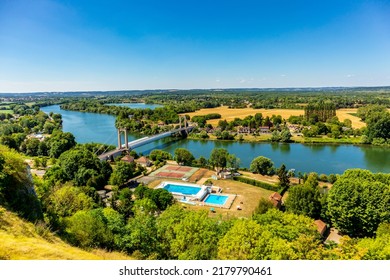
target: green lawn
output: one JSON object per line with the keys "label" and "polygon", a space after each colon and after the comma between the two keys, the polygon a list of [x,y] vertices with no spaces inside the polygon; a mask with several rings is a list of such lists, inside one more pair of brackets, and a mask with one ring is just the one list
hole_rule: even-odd
{"label": "green lawn", "polygon": [[4,109],[6,110],[0,110],[0,113],[6,113],[13,114],[13,110],[9,109]]}

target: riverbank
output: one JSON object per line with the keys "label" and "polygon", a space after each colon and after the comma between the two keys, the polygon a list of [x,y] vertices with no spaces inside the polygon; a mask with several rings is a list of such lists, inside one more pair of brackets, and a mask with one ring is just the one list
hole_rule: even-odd
{"label": "riverbank", "polygon": [[[357,145],[362,144],[361,140],[361,136],[345,138],[346,137],[336,139],[327,137],[313,137],[293,136],[290,143],[313,144],[346,144]],[[263,134],[258,136],[250,135],[243,135],[242,141],[238,139],[228,140],[224,140],[218,139],[215,135],[209,134],[209,138],[202,139],[189,135],[187,139],[194,140],[217,141],[237,142],[250,143],[274,143],[270,140],[271,136],[270,134]]]}
{"label": "riverbank", "polygon": [[[368,169],[374,172],[388,172],[388,167],[390,163],[390,149],[382,146],[364,145],[358,145],[359,137],[354,138],[348,145],[344,139],[333,140],[329,139],[311,139],[305,143],[303,138],[300,142],[293,138],[296,143],[275,143],[269,141],[270,134],[261,134],[261,136],[252,137],[246,137],[245,141],[222,141],[213,136],[207,141],[193,137],[186,139],[162,139],[139,148],[135,151],[147,156],[153,149],[160,149],[173,154],[177,148],[184,148],[190,151],[196,158],[203,157],[208,159],[215,148],[223,148],[240,158],[240,166],[249,168],[251,161],[258,156],[264,156],[271,159],[277,168],[283,163],[289,168],[293,168],[298,172],[316,172],[320,174],[342,174],[346,169],[357,168]],[[58,105],[40,108],[43,112],[62,113],[63,132],[71,132],[79,143],[96,142],[117,145],[117,132],[115,126],[115,117],[107,114],[85,113],[74,111],[61,110]],[[139,135],[128,134],[128,140],[131,141],[140,138]],[[315,140],[319,144],[312,144]],[[328,145],[324,140],[330,141]]]}

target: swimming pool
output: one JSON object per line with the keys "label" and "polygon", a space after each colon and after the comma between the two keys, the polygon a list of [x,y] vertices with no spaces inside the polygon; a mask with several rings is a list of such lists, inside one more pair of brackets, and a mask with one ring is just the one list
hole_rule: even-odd
{"label": "swimming pool", "polygon": [[219,195],[211,194],[207,196],[207,197],[204,201],[205,203],[219,205],[224,205],[226,202],[229,196],[223,195]]}
{"label": "swimming pool", "polygon": [[185,195],[195,195],[199,193],[199,192],[202,188],[200,187],[184,185],[175,184],[167,183],[163,188],[172,193],[177,193]]}

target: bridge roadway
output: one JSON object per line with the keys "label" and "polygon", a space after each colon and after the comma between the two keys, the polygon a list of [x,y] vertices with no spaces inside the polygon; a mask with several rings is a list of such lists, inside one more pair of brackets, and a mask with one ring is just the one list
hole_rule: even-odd
{"label": "bridge roadway", "polygon": [[106,160],[110,158],[111,156],[115,157],[120,154],[128,148],[129,151],[157,140],[164,138],[169,137],[176,133],[184,131],[191,131],[193,128],[193,126],[187,126],[189,127],[185,127],[177,129],[176,129],[166,132],[161,133],[156,135],[145,137],[135,140],[128,142],[128,143],[127,147],[126,144],[122,144],[121,148],[120,149],[118,148],[114,150],[104,153],[98,156],[100,160]]}

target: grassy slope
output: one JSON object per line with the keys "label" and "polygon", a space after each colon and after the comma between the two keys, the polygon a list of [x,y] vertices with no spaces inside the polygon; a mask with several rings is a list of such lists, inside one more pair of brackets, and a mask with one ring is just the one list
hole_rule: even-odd
{"label": "grassy slope", "polygon": [[30,259],[37,260],[97,260],[128,259],[131,258],[121,253],[111,252],[107,252],[103,250],[97,250],[87,251],[71,246],[64,242],[59,238],[55,236],[50,232],[41,229],[33,224],[23,220],[13,213],[6,210],[0,206],[0,259],[21,260],[26,260]]}

